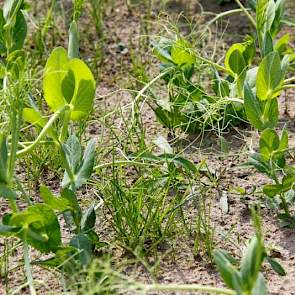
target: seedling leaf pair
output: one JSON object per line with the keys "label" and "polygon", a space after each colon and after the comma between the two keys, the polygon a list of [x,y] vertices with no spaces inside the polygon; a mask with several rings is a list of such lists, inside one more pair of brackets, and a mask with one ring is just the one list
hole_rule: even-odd
{"label": "seedling leaf pair", "polygon": [[95,92],[95,83],[93,75],[85,63],[77,58],[69,59],[66,50],[60,47],[53,50],[46,64],[43,83],[44,95],[46,102],[54,113],[67,104],[71,106],[71,114],[70,116],[72,120],[79,120],[89,115],[91,111]]}
{"label": "seedling leaf pair", "polygon": [[259,130],[263,130],[267,128],[271,128],[275,127],[278,121],[279,113],[278,106],[278,102],[276,98],[271,99],[266,102],[264,102],[258,99],[251,88],[247,82],[244,88],[244,106],[247,117],[250,122],[255,128]]}
{"label": "seedling leaf pair", "polygon": [[[71,170],[74,177],[74,185],[76,189],[82,186],[90,177],[93,170],[95,153],[95,139],[90,140],[85,150],[83,157],[82,156],[82,149],[78,139],[75,135],[71,135],[68,140],[67,143],[63,145],[63,148],[65,153]],[[70,185],[72,181],[70,177],[66,171],[62,183],[62,187],[66,187]]]}
{"label": "seedling leaf pair", "polygon": [[262,275],[259,271],[261,267],[263,261],[265,257],[264,248],[261,241],[259,237],[255,236],[250,242],[243,255],[240,267],[240,269],[237,269],[236,262],[230,255],[225,252],[221,250],[216,250],[213,255],[214,255],[214,260],[221,275],[226,285],[237,292],[237,294],[256,294],[262,295],[267,294],[267,290],[265,281]]}

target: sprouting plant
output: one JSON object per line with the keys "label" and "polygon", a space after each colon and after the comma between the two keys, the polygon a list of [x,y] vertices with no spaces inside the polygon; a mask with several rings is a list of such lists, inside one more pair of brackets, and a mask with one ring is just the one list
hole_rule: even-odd
{"label": "sprouting plant", "polygon": [[287,164],[286,155],[288,151],[288,134],[285,128],[282,132],[281,137],[279,137],[274,129],[267,128],[260,134],[259,149],[259,153],[252,153],[250,156],[249,163],[254,166],[257,170],[270,178],[273,183],[265,185],[264,184],[263,191],[268,198],[269,202],[276,208],[282,207],[285,213],[278,216],[285,221],[285,225],[292,225],[294,222],[289,207],[294,204],[294,200],[295,192],[294,188],[295,182],[295,168]]}
{"label": "sprouting plant", "polygon": [[[259,171],[267,175],[275,184],[265,186],[263,190],[270,199],[273,204],[281,205],[286,213],[280,216],[292,224],[291,214],[289,208],[289,204],[293,202],[291,197],[294,183],[294,168],[288,165],[285,156],[288,151],[288,135],[287,130],[283,130],[280,138],[274,129],[278,122],[279,118],[278,97],[283,89],[289,89],[288,80],[284,80],[288,65],[288,55],[284,56],[282,60],[278,51],[275,50],[268,53],[262,60],[259,66],[253,72],[255,76],[247,80],[244,87],[244,106],[248,119],[253,126],[261,132],[259,146],[259,153],[253,153],[250,157],[250,163]],[[280,197],[276,200],[276,196]]]}
{"label": "sprouting plant", "polygon": [[[15,101],[13,97],[8,97],[8,90],[12,89],[16,91],[22,84],[25,58],[24,52],[17,50],[22,45],[25,30],[18,28],[23,17],[21,12],[23,1],[6,1],[3,12],[6,23],[3,27],[3,39],[7,53],[3,82],[3,90],[8,99],[13,99],[7,103],[14,105],[11,120],[12,130],[9,138],[1,133],[0,140],[0,195],[7,200],[12,212],[4,215],[0,227],[0,235],[18,237],[22,241],[24,249],[24,259],[27,276],[27,281],[31,294],[36,294],[33,279],[30,268],[29,245],[43,253],[55,253],[55,257],[38,263],[49,266],[59,266],[68,261],[65,270],[72,271],[75,264],[85,266],[89,264],[94,249],[99,240],[93,229],[96,219],[95,210],[93,205],[83,212],[77,200],[75,193],[90,177],[93,169],[95,153],[95,140],[90,140],[83,154],[82,146],[74,134],[69,135],[69,126],[72,121],[78,121],[88,116],[92,109],[95,90],[95,83],[92,73],[84,62],[76,57],[79,46],[77,38],[70,37],[69,46],[69,52],[62,48],[56,48],[49,57],[45,68],[43,82],[44,98],[53,114],[47,119],[33,103],[33,108],[23,108],[24,104],[21,100]],[[15,183],[21,186],[20,182],[15,179],[15,166],[17,159],[22,157],[41,144],[50,148],[53,143],[59,150],[65,172],[63,177],[61,196],[57,198],[45,185],[40,188],[40,196],[44,203],[33,203],[30,198],[26,197],[27,207],[21,210],[18,206],[19,194],[25,192],[16,188]],[[23,143],[19,141],[20,127],[22,119],[42,129],[33,142]],[[69,245],[63,245],[61,238],[61,231],[56,212],[63,215],[67,224],[74,233],[70,240]]]}
{"label": "sprouting plant", "polygon": [[[154,52],[156,56],[162,62],[161,67],[162,77],[167,86],[167,97],[160,98],[151,91],[150,95],[155,102],[150,104],[160,122],[171,131],[176,129],[181,128],[187,132],[196,132],[209,127],[213,128],[221,122],[221,125],[226,126],[233,118],[236,112],[234,109],[226,108],[227,101],[222,98],[228,96],[229,88],[229,83],[220,86],[215,78],[216,72],[212,75],[214,81],[212,88],[216,95],[209,94],[202,85],[201,81],[195,81],[194,76],[202,67],[202,63],[209,63],[208,68],[212,66],[219,70],[226,70],[225,68],[206,59],[200,59],[188,41],[177,37],[175,41],[162,39],[154,45]],[[223,88],[222,96],[220,93],[221,88]]]}

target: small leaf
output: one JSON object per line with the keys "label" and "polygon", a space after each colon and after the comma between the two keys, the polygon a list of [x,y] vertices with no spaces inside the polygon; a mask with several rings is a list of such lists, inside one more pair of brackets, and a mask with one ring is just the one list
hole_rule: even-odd
{"label": "small leaf", "polygon": [[247,65],[243,54],[245,48],[242,44],[238,43],[233,45],[232,45],[228,51],[227,52],[225,60],[225,66],[228,70],[233,76],[239,75],[243,72]]}
{"label": "small leaf", "polygon": [[222,278],[225,283],[229,288],[233,289],[237,288],[242,289],[240,284],[241,280],[240,276],[237,270],[231,263],[227,258],[227,256],[222,252],[218,250],[214,250],[213,255],[214,261],[217,266],[218,270],[219,271]]}
{"label": "small leaf", "polygon": [[92,73],[84,62],[76,58],[72,59],[68,58],[66,50],[60,47],[53,50],[46,63],[43,84],[44,96],[47,103],[54,113],[62,107],[68,104],[72,105],[71,116],[71,120],[79,120],[89,115],[91,111],[95,92],[95,82]]}
{"label": "small leaf", "polygon": [[90,177],[93,171],[95,154],[95,140],[93,139],[89,141],[89,142],[84,153],[84,155],[82,160],[82,164],[78,172],[75,177],[76,181],[75,185],[77,189],[78,188],[84,184],[86,183],[86,182]]}
{"label": "small leaf", "polygon": [[0,182],[0,197],[3,197],[7,199],[14,200],[17,198],[17,194],[12,190],[4,184],[1,184]]}
{"label": "small leaf", "polygon": [[22,227],[22,232],[20,236],[22,238],[26,238],[29,244],[41,252],[47,253],[56,250],[60,246],[61,242],[61,238],[60,227],[57,218],[54,213],[54,212],[48,205],[44,204],[36,204],[29,207],[25,210],[19,213],[12,214],[7,225],[12,226],[18,227]]}
{"label": "small leaf", "polygon": [[181,66],[182,65],[190,65],[194,64],[196,59],[195,58],[194,53],[193,55],[192,50],[187,42],[188,41],[182,40],[184,39],[180,39],[176,41],[175,42],[172,47],[171,52],[171,57],[174,63]]}
{"label": "small leaf", "polygon": [[274,47],[274,48],[280,55],[284,55],[286,52],[287,51],[290,40],[290,35],[288,34],[286,34],[282,36],[276,43]]}
{"label": "small leaf", "polygon": [[268,262],[271,266],[274,271],[281,276],[286,276],[286,272],[284,268],[283,268],[281,264],[274,259],[268,256],[266,258]]}
{"label": "small leaf", "polygon": [[273,40],[271,34],[268,32],[266,32],[264,36],[263,42],[262,53],[262,57],[264,57],[268,55],[269,53],[273,52],[274,49],[273,44]]}
{"label": "small leaf", "polygon": [[264,278],[262,274],[260,273],[259,273],[252,290],[251,295],[266,295],[268,294],[267,289],[266,283]]}
{"label": "small leaf", "polygon": [[57,210],[60,212],[71,210],[72,208],[68,200],[63,198],[58,198],[52,194],[52,192],[45,186],[41,186],[40,189],[40,196],[44,202],[46,204],[52,208],[53,210]]}
{"label": "small leaf", "polygon": [[20,232],[21,228],[21,227],[10,226],[3,224],[0,223],[0,236],[7,236],[5,237],[15,236]]}
{"label": "small leaf", "polygon": [[249,164],[254,166],[259,172],[264,173],[268,175],[269,175],[271,170],[267,162],[265,162],[265,161],[260,154],[256,153],[252,153],[249,158]]}
{"label": "small leaf", "polygon": [[71,59],[80,57],[79,56],[79,34],[77,24],[75,20],[74,19],[71,23],[69,31],[69,38],[68,53],[68,57]]}
{"label": "small leaf", "polygon": [[274,185],[265,185],[264,184],[263,189],[264,195],[265,193],[268,197],[272,198],[279,194],[280,194],[280,193],[283,189],[282,185],[278,184]]}
{"label": "small leaf", "polygon": [[73,237],[70,242],[70,246],[71,246],[79,250],[80,252],[77,256],[82,266],[86,266],[91,262],[92,258],[92,244],[86,234],[84,234],[80,233]]}
{"label": "small leaf", "polygon": [[[24,108],[23,111],[23,119],[27,122],[33,125],[38,126],[42,128],[47,124],[48,120],[43,117],[42,116],[39,111],[36,110],[32,108]],[[53,128],[50,127],[47,132],[48,132],[48,135],[53,138],[56,138],[55,131],[54,133]]]}
{"label": "small leaf", "polygon": [[[90,140],[87,146],[82,159],[81,158],[82,149],[80,143],[75,135],[71,135],[67,142],[63,147],[67,157],[71,169],[74,176],[74,184],[76,189],[83,185],[90,177],[92,173],[94,164],[95,150],[95,139]],[[64,177],[62,183],[62,187],[67,187],[71,182],[68,174],[65,170]]]}
{"label": "small leaf", "polygon": [[295,188],[295,174],[289,174],[285,176],[284,177],[282,181],[283,190],[286,192],[290,190]]}
{"label": "small leaf", "polygon": [[64,148],[67,158],[68,162],[72,171],[74,174],[78,172],[82,156],[82,148],[80,143],[77,137],[74,134],[70,136],[69,137],[65,145],[64,144]]}
{"label": "small leaf", "polygon": [[279,148],[280,142],[280,140],[276,132],[272,129],[265,129],[261,134],[259,142],[260,153],[262,156],[266,161],[270,160],[270,159],[275,151]]}
{"label": "small leaf", "polygon": [[87,210],[83,215],[81,221],[81,228],[82,232],[86,232],[89,231],[94,228],[96,219],[96,214],[93,206],[90,206]]}
{"label": "small leaf", "polygon": [[264,128],[264,124],[261,119],[262,117],[262,110],[260,102],[256,97],[252,91],[248,83],[245,84],[244,93],[244,106],[247,117],[250,122],[255,128],[259,130],[263,130]]}
{"label": "small leaf", "polygon": [[243,281],[248,286],[248,290],[252,290],[251,289],[255,282],[257,278],[262,262],[262,251],[260,243],[257,237],[254,237],[250,242],[243,255],[241,263],[241,273]]}

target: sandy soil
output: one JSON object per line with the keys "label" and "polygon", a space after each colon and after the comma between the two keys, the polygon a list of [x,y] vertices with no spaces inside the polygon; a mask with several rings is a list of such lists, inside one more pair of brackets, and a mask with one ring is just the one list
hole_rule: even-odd
{"label": "sandy soil", "polygon": [[[212,200],[212,218],[215,229],[216,246],[227,250],[239,256],[247,239],[254,233],[250,221],[249,205],[257,199],[251,192],[254,185],[259,186],[265,183],[266,179],[252,170],[241,168],[240,164],[246,162],[249,143],[257,139],[257,135],[248,128],[232,131],[225,136],[231,147],[230,153],[225,157],[220,152],[214,135],[206,135],[205,149],[199,150],[200,141],[196,141],[185,153],[186,157],[196,162],[206,157],[209,165],[217,174],[222,174],[221,187],[223,191],[228,191],[237,186],[244,188],[248,193],[241,202],[241,196],[233,193],[228,193],[229,211],[226,215],[220,209],[219,200],[220,196],[216,191],[207,196]],[[140,16],[138,10],[130,14],[121,0],[116,2],[113,12],[109,12],[105,20],[105,32],[104,55],[101,74],[97,77],[100,81],[98,87],[95,105],[95,116],[120,106],[124,107],[130,103],[132,99],[131,95],[125,91],[113,93],[121,88],[125,88],[130,70],[131,52],[136,46],[141,35]],[[169,241],[170,250],[163,253],[157,276],[158,281],[162,283],[198,283],[218,286],[222,284],[214,267],[205,260],[193,253],[193,238],[181,238]],[[281,228],[274,212],[264,207],[262,211],[264,232],[267,245],[274,249],[273,254],[284,267],[287,272],[286,277],[280,277],[265,265],[264,273],[268,281],[270,294],[295,295],[295,230]],[[282,97],[282,102],[286,101],[281,110],[281,125],[287,122],[290,132],[290,145],[295,145],[295,92],[289,91],[286,98]],[[167,136],[167,132],[158,124],[152,111],[145,105],[143,111],[143,120],[148,137],[152,142],[159,134]],[[48,294],[49,290],[54,290],[52,294],[58,294],[62,288],[56,279],[57,273],[44,271],[34,267],[34,278],[45,281],[48,286],[40,289],[40,294]],[[247,32],[248,26],[244,19],[237,16],[230,19],[229,31],[230,43],[239,40],[239,35]],[[168,8],[169,13],[176,15],[184,10],[191,15],[198,12],[200,7],[186,4],[191,1],[172,1]],[[103,239],[112,241],[114,234],[106,220],[102,216],[97,229]],[[125,270],[146,282],[151,282],[151,277],[142,266],[132,267]],[[22,284],[24,278],[21,269],[11,272],[9,285],[11,289]],[[100,136],[103,131],[107,133],[100,122],[93,120],[88,128],[91,136]],[[206,10],[210,10],[216,12],[220,9],[226,9],[230,6],[219,7],[211,1],[203,0],[201,2]],[[21,251],[16,251],[11,263],[11,268],[19,264]],[[124,259],[125,253],[119,250],[113,250],[119,262]],[[197,211],[190,205],[187,212],[188,217],[193,218]],[[113,126],[119,130],[122,126],[122,121],[118,118],[113,122]],[[2,200],[0,200],[0,217],[6,210]],[[0,281],[0,294],[4,294],[4,277]],[[87,56],[87,44],[82,50],[83,56]],[[100,42],[93,34],[93,39],[88,42]],[[186,136],[185,140],[190,144],[193,139]],[[0,250],[3,250],[3,239],[0,239]],[[110,144],[107,140],[104,144],[105,149]],[[26,294],[27,290],[22,290],[20,294]],[[181,291],[173,294],[183,294]]]}

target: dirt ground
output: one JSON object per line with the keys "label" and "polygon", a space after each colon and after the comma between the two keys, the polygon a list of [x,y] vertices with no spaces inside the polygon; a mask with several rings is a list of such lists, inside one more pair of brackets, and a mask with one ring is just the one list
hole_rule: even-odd
{"label": "dirt ground", "polygon": [[[266,180],[260,175],[250,169],[241,169],[239,165],[247,161],[247,145],[256,138],[256,134],[247,129],[243,130],[232,131],[225,136],[231,147],[230,155],[224,159],[218,152],[213,140],[209,143],[205,157],[207,158],[210,167],[214,167],[215,171],[222,171],[222,167],[226,169],[222,180],[224,191],[237,186],[245,188],[249,193],[253,188],[254,183],[257,186],[264,184]],[[263,219],[263,227],[265,235],[266,243],[274,249],[274,255],[282,264],[287,272],[286,277],[281,277],[268,267],[264,270],[269,284],[270,294],[281,294],[290,295],[295,294],[295,231],[290,229],[284,229],[279,225],[274,213],[265,207],[262,211]],[[208,267],[207,262],[195,257],[192,252],[192,241],[186,240],[178,240],[173,247],[173,255],[165,258],[161,261],[158,278],[160,283],[198,283],[218,286],[222,283],[213,267]],[[241,196],[228,193],[230,208],[228,214],[223,214],[220,208],[218,195],[213,196],[213,210],[212,217],[214,221],[217,242],[217,246],[226,249],[236,250],[232,243],[224,240],[224,235],[230,231],[230,239],[236,241],[241,245],[253,234],[248,207],[249,203],[254,202],[254,196],[248,195],[244,203],[240,201]],[[139,36],[138,26],[138,19],[136,15],[130,15],[119,3],[115,11],[123,12],[124,17],[116,17],[116,12],[111,16],[112,21],[106,20],[108,35],[114,37],[108,46],[106,57],[106,64],[117,59],[118,55],[111,50],[118,43],[127,43],[131,35],[133,40]],[[290,137],[290,145],[295,144],[295,133],[294,94],[291,90],[286,97],[287,104],[282,103],[281,116],[281,125],[288,122]],[[228,34],[231,42],[239,41],[240,36],[248,32],[248,24],[245,18],[238,15],[230,18],[228,28]],[[156,120],[153,113],[147,108],[144,113],[144,121],[149,137],[154,138],[159,134],[163,134],[164,130],[154,123]],[[191,15],[198,12],[199,6],[191,7],[190,1],[172,1],[167,10],[177,14],[188,9],[194,9],[187,12]],[[214,1],[200,1],[205,11],[219,12],[233,7],[233,5],[218,6]],[[198,148],[198,141],[190,149],[186,150],[186,156],[196,162],[205,156]],[[106,98],[107,106],[111,107],[119,103],[123,105],[131,99],[125,94],[121,100],[117,95]],[[114,89],[109,87],[109,75],[102,78],[98,92],[102,96]],[[142,273],[139,277],[147,280],[147,275]],[[289,28],[290,34],[294,34],[294,30]],[[144,272],[143,268],[136,271],[139,273]],[[282,102],[286,101],[285,97],[281,97]],[[125,23],[128,17],[128,24]],[[115,27],[111,24],[116,23]],[[286,117],[287,113],[290,118]],[[176,294],[184,293],[178,292]]]}
{"label": "dirt ground", "polygon": [[[205,143],[200,150],[200,142],[189,137],[183,138],[190,146],[185,152],[185,156],[197,163],[201,159],[206,158],[209,166],[217,174],[222,175],[222,190],[229,191],[235,187],[240,187],[249,192],[241,203],[241,196],[234,193],[228,193],[229,212],[225,214],[221,210],[219,203],[220,196],[216,193],[209,196],[212,200],[212,218],[215,229],[215,245],[240,256],[244,244],[253,234],[250,218],[249,205],[257,199],[251,194],[254,184],[258,186],[263,185],[267,180],[251,169],[242,168],[241,164],[247,160],[248,147],[251,142],[257,144],[257,134],[248,128],[233,130],[224,135],[231,148],[229,154],[225,156],[221,153],[214,135],[206,134]],[[127,91],[113,92],[126,87],[126,82],[130,68],[132,46],[136,46],[141,35],[139,11],[129,12],[121,0],[117,0],[114,9],[104,19],[105,34],[104,55],[100,73],[95,106],[95,114],[99,115],[104,110],[110,111],[119,106],[125,107],[133,99]],[[218,274],[212,265],[206,260],[194,255],[193,250],[193,239],[180,237],[180,239],[171,241],[169,251],[163,254],[157,274],[157,280],[161,283],[195,283],[222,286]],[[282,228],[279,223],[273,211],[263,207],[262,212],[266,244],[273,249],[273,255],[284,267],[287,273],[286,277],[280,277],[266,265],[264,271],[269,285],[270,294],[295,295],[295,230]],[[281,118],[281,126],[288,124],[291,146],[295,146],[295,92],[289,91],[286,97],[282,97]],[[147,135],[152,142],[159,135],[167,136],[167,131],[158,124],[153,112],[145,105],[143,111],[143,120]],[[244,17],[235,16],[230,18],[226,33],[229,37],[230,42],[240,41],[239,37],[247,32],[248,24]],[[190,15],[198,14],[200,7],[187,0],[178,1],[174,0],[168,6],[168,13],[175,15],[184,11]],[[45,281],[54,294],[59,294],[62,289],[56,278],[57,274],[33,267],[35,278]],[[143,266],[125,268],[126,272],[145,282],[151,282],[151,276]],[[100,218],[97,230],[103,240],[110,240],[114,237],[112,231],[104,217]],[[221,7],[216,5],[214,0],[202,0],[201,3],[205,11],[219,12],[233,7],[232,3]],[[23,278],[20,268],[11,275],[9,285],[13,288],[22,284]],[[98,122],[94,121],[89,125],[89,133],[93,136],[99,136],[103,128]],[[113,251],[119,261],[125,259],[125,252],[117,250]],[[0,216],[7,210],[0,199]],[[197,213],[189,206],[187,214],[191,216]],[[118,118],[114,123],[115,128],[120,129],[121,123]],[[17,252],[13,259],[16,266],[20,258]],[[43,288],[39,294],[49,294],[48,288]],[[4,285],[4,278],[0,283],[0,294],[4,294],[4,287],[1,291],[1,283]],[[87,46],[83,49],[83,56],[87,57]],[[294,29],[289,29],[291,33],[294,37]],[[4,240],[0,240],[0,250],[2,244]],[[27,294],[25,290],[20,294]],[[91,42],[100,42],[96,39]],[[185,294],[179,292],[173,294]]]}

